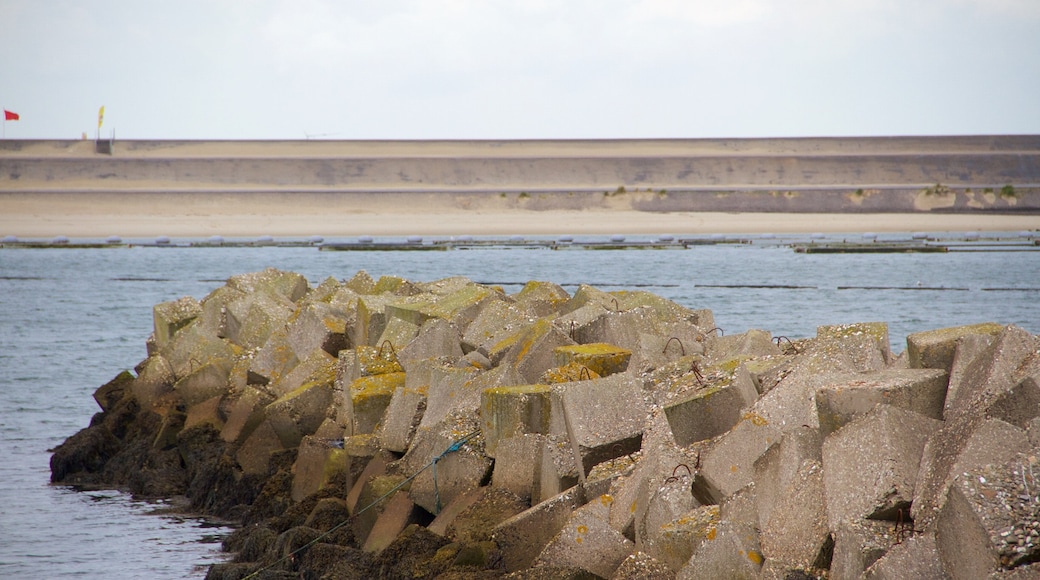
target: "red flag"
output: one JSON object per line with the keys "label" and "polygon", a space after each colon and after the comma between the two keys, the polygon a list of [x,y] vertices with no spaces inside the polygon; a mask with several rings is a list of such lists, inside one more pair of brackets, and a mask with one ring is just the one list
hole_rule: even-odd
{"label": "red flag", "polygon": [[16,121],[20,119],[19,114],[4,109],[4,113],[5,121]]}

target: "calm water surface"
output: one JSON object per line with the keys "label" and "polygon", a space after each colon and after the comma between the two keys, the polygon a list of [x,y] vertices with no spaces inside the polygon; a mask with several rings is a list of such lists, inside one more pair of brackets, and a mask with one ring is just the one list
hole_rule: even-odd
{"label": "calm water surface", "polygon": [[727,335],[756,327],[793,338],[815,335],[817,325],[870,321],[888,321],[894,351],[904,351],[906,334],[922,330],[987,321],[1019,325],[1033,333],[1040,333],[1040,252],[916,254],[807,255],[777,245],[706,245],[682,251],[477,250],[442,252],[320,252],[313,248],[124,248],[81,250],[0,249],[0,578],[48,576],[184,578],[204,576],[206,564],[221,560],[219,537],[228,531],[195,518],[153,514],[164,505],[137,501],[117,491],[79,492],[49,484],[48,450],[87,425],[98,408],[91,397],[94,389],[144,358],[153,304],[187,295],[202,298],[232,275],[272,266],[305,274],[314,286],[327,277],[348,278],[360,269],[424,282],[458,274],[515,292],[529,279],[554,281],[572,291],[581,282],[607,290],[641,288],[694,308],[710,308]]}

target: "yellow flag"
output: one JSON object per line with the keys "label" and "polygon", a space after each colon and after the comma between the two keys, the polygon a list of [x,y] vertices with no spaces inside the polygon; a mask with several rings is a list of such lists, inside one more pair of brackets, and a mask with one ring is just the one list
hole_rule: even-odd
{"label": "yellow flag", "polygon": [[104,116],[104,112],[105,108],[104,106],[101,106],[99,110],[98,117],[98,128],[100,129],[102,125]]}

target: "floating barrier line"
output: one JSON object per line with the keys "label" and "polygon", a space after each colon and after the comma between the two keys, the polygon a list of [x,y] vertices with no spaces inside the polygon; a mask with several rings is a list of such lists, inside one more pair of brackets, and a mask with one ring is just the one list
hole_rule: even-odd
{"label": "floating barrier line", "polygon": [[935,287],[915,286],[907,287],[885,286],[838,286],[837,290],[905,290],[940,291],[970,291],[970,289],[965,287]]}
{"label": "floating barrier line", "polygon": [[460,450],[462,446],[480,431],[476,429],[453,443],[443,452],[437,456],[411,476],[402,481],[378,498],[355,513],[349,518],[339,523],[317,537],[273,563],[261,568],[246,576],[242,580],[248,580],[255,577],[259,574],[293,558],[298,554],[314,545],[337,530],[350,523],[352,518],[379,504],[397,491],[402,487],[413,480],[430,467],[434,467],[434,482],[438,513],[441,508],[436,476],[436,463],[449,454]]}

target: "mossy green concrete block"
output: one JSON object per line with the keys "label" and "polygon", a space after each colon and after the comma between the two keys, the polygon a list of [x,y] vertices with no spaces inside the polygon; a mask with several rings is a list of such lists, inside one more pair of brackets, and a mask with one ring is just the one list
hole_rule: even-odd
{"label": "mossy green concrete block", "polygon": [[374,293],[376,282],[365,270],[358,270],[355,275],[344,283],[344,286],[360,295],[368,295]]}
{"label": "mossy green concrete block", "polygon": [[186,296],[176,300],[158,304],[153,307],[153,322],[155,343],[158,348],[163,348],[176,332],[197,318],[202,312],[202,308],[199,302],[192,297]]}
{"label": "mossy green concrete block", "polygon": [[942,369],[950,373],[952,368],[958,340],[966,335],[981,334],[995,336],[1000,334],[1004,328],[1001,324],[991,323],[985,323],[945,328],[921,332],[908,335],[907,340],[907,354],[910,368],[931,368]]}
{"label": "mossy green concrete block", "polygon": [[405,386],[405,372],[393,372],[359,378],[349,385],[353,409],[353,434],[373,433],[381,421],[396,389]]}
{"label": "mossy green concrete block", "polygon": [[228,392],[228,379],[231,363],[225,360],[203,365],[179,380],[173,386],[183,403],[189,407],[211,398],[221,396]]}
{"label": "mossy green concrete block", "polygon": [[482,391],[480,412],[482,432],[484,436],[486,453],[493,458],[499,441],[525,433],[546,433],[549,427],[551,402],[550,398],[551,388],[543,383],[489,388]]}
{"label": "mossy green concrete block", "polygon": [[632,354],[631,350],[604,343],[593,343],[591,344],[569,345],[558,347],[553,350],[553,362],[555,367],[561,367],[573,362],[585,366],[600,376],[606,376],[626,370]]}

